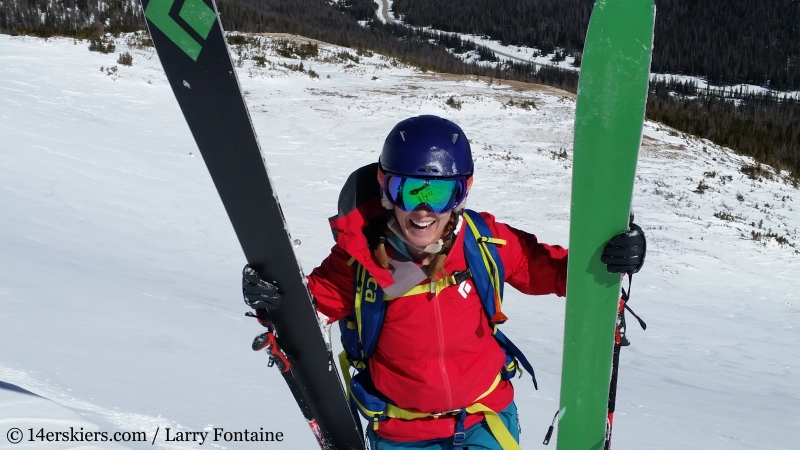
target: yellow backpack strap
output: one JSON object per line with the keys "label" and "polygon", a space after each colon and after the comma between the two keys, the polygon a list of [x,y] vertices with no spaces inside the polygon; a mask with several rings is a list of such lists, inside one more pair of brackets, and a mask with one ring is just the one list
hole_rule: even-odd
{"label": "yellow backpack strap", "polygon": [[480,403],[475,403],[466,409],[468,413],[475,413],[482,412],[492,434],[501,446],[503,450],[521,450],[521,448],[501,419],[497,413],[484,405]]}
{"label": "yellow backpack strap", "polygon": [[501,288],[501,284],[504,283],[500,276],[497,264],[486,245],[487,242],[498,245],[503,245],[507,242],[505,240],[491,237],[481,236],[479,230],[470,216],[466,211],[463,215],[464,219],[476,240],[481,254],[481,258],[488,274],[494,290],[495,315],[490,319],[494,323],[504,323],[508,318],[501,312],[501,300],[500,296]]}
{"label": "yellow backpack strap", "polygon": [[503,450],[521,450],[521,448],[499,416],[497,412],[478,402],[489,395],[499,384],[502,378],[499,373],[492,385],[487,391],[477,398],[474,404],[466,408],[467,413],[472,414],[482,412],[492,434],[501,446]]}
{"label": "yellow backpack strap", "polygon": [[399,298],[411,296],[419,294],[431,292],[430,284],[426,283],[424,284],[418,285],[401,295],[397,297],[392,297],[384,294],[384,300],[388,301],[397,299]]}
{"label": "yellow backpack strap", "polygon": [[[466,408],[466,412],[470,414],[483,413],[488,426],[492,434],[501,446],[503,450],[521,450],[521,448],[501,419],[497,412],[482,404],[479,401],[487,396],[496,389],[502,379],[499,373],[490,388],[475,400],[475,403]],[[385,414],[387,417],[405,420],[412,420],[430,417],[437,418],[446,414],[455,413],[461,410],[459,410],[443,413],[423,413],[407,410],[391,404],[387,404]],[[377,430],[377,420],[372,426]]]}
{"label": "yellow backpack strap", "polygon": [[506,245],[507,241],[503,239],[491,237],[479,236],[477,240],[482,243],[485,242],[485,243],[489,243],[497,245]]}
{"label": "yellow backpack strap", "polygon": [[351,379],[350,370],[350,366],[349,362],[347,358],[347,353],[344,349],[338,356],[339,361],[342,372],[344,379],[347,392],[347,396],[350,397],[350,383]]}
{"label": "yellow backpack strap", "polygon": [[361,314],[364,291],[363,293],[364,280],[368,273],[362,264],[358,264],[356,270],[357,270],[356,277],[356,292],[354,302],[354,308],[358,335],[360,341],[362,334],[362,325]]}
{"label": "yellow backpack strap", "polygon": [[386,411],[374,411],[367,408],[358,400],[357,396],[353,395],[349,393],[350,398],[363,413],[372,418],[373,421],[372,426],[374,430],[378,430],[380,418],[386,414]]}
{"label": "yellow backpack strap", "polygon": [[469,276],[461,278],[463,273],[458,275],[454,274],[435,282],[422,284],[415,286],[411,289],[398,297],[394,297],[384,294],[384,300],[389,301],[404,297],[427,293],[434,293],[437,295],[444,289],[450,286],[459,284]]}
{"label": "yellow backpack strap", "polygon": [[411,420],[424,418],[428,417],[435,416],[435,414],[427,413],[423,413],[415,412],[401,408],[391,404],[387,404],[386,414],[388,417],[401,419],[406,420]]}

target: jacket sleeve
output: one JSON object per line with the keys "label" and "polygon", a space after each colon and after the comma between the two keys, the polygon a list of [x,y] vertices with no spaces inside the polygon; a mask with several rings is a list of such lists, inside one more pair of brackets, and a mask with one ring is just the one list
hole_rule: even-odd
{"label": "jacket sleeve", "polygon": [[353,294],[353,285],[354,281],[353,266],[348,265],[350,256],[336,244],[332,249],[330,255],[324,259],[320,266],[314,269],[307,278],[309,291],[316,300],[317,304],[316,309],[330,318],[329,323],[332,323],[348,315],[351,311],[354,303]]}
{"label": "jacket sleeve", "polygon": [[535,295],[555,294],[562,297],[566,295],[567,260],[568,250],[560,246],[543,244],[539,242],[535,235],[514,228],[499,222],[495,222],[493,217],[485,215],[486,222],[496,231],[496,236],[506,240],[506,245],[500,246],[499,251],[504,265],[506,282],[518,290],[526,294]]}

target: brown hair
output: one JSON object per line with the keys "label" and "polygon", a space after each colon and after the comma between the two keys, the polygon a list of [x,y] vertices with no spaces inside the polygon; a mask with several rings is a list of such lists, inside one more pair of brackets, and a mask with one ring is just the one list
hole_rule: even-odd
{"label": "brown hair", "polygon": [[[452,246],[454,241],[452,237],[444,242],[442,251],[434,257],[427,267],[428,276],[434,281],[438,281],[447,277],[448,275],[444,269],[444,263],[447,253]],[[385,269],[394,270],[389,262],[389,258],[386,249],[386,239],[392,232],[387,224],[382,235],[379,239],[378,244],[373,253],[375,260],[379,266]],[[455,228],[457,224],[459,214],[453,212],[447,224],[445,226],[441,238],[449,236]]]}

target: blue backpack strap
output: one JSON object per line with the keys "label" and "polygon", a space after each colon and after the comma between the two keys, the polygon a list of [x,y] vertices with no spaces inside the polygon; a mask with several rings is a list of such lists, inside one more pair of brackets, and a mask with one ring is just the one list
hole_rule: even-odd
{"label": "blue backpack strap", "polygon": [[500,256],[495,245],[485,245],[489,244],[504,244],[505,241],[493,238],[488,226],[483,218],[479,213],[468,209],[463,212],[465,227],[464,249],[468,267],[471,269],[473,281],[492,324],[501,324],[507,320],[501,309],[501,305],[504,287],[504,270]]}
{"label": "blue backpack strap", "polygon": [[354,294],[354,304],[353,311],[343,320],[339,321],[343,347],[347,355],[347,359],[353,367],[360,371],[366,368],[366,361],[374,352],[386,312],[386,303],[384,299],[384,293],[376,281],[362,265],[355,261]]}
{"label": "blue backpack strap", "polygon": [[[357,368],[357,362],[363,359],[363,351],[361,347],[358,332],[358,325],[354,309],[347,316],[338,322],[340,330],[342,344],[344,349],[344,355],[349,365]],[[359,303],[361,300],[360,295],[359,278],[361,267],[352,257],[347,264],[352,266],[355,262],[355,273],[353,290],[354,294],[354,303]],[[342,371],[346,370],[343,364]]]}
{"label": "blue backpack strap", "polygon": [[374,353],[386,313],[387,305],[385,298],[384,292],[375,279],[366,270],[362,268],[363,273],[361,285],[361,300],[360,305],[356,307],[355,312],[357,316],[359,325],[359,334],[363,352],[363,358],[369,358]]}
{"label": "blue backpack strap", "polygon": [[507,354],[511,356],[527,370],[531,375],[535,389],[538,389],[538,383],[537,383],[534,370],[532,366],[520,349],[497,328],[495,330],[494,336],[498,343],[503,347]]}
{"label": "blue backpack strap", "polygon": [[472,278],[485,310],[493,328],[493,335],[505,352],[507,357],[503,378],[510,379],[516,374],[516,361],[531,374],[535,388],[539,389],[533,368],[527,359],[515,344],[502,333],[497,325],[501,324],[507,320],[501,309],[504,284],[504,271],[501,258],[495,246],[505,244],[504,240],[494,238],[486,222],[479,213],[466,209],[464,213],[465,228],[464,247],[468,266],[472,274]]}
{"label": "blue backpack strap", "polygon": [[[361,422],[358,418],[359,413],[367,414],[366,408],[379,411],[376,416],[373,412],[369,417],[377,417],[383,415],[378,399],[363,395],[367,392],[361,388],[362,380],[369,377],[367,367],[367,361],[374,351],[385,315],[386,305],[383,292],[375,280],[362,265],[351,259],[347,264],[355,265],[354,288],[354,306],[352,312],[345,318],[339,321],[342,342],[344,350],[340,356],[341,369],[346,380],[347,391],[350,402],[351,413],[355,419],[361,432]],[[346,363],[355,368],[358,373],[351,380],[349,368]]]}

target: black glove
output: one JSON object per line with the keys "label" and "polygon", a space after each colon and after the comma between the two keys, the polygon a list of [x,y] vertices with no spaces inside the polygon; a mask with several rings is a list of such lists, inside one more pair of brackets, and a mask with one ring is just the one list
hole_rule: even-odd
{"label": "black glove", "polygon": [[630,274],[637,273],[643,265],[646,251],[646,241],[644,232],[638,225],[634,224],[632,216],[628,230],[613,237],[605,247],[600,260],[607,265],[607,270],[611,273],[625,273]]}
{"label": "black glove", "polygon": [[272,283],[262,280],[257,272],[248,265],[245,265],[242,274],[243,277],[242,282],[243,295],[245,303],[254,309],[266,309],[270,310],[275,309],[281,304],[282,297],[278,290],[277,286]]}

